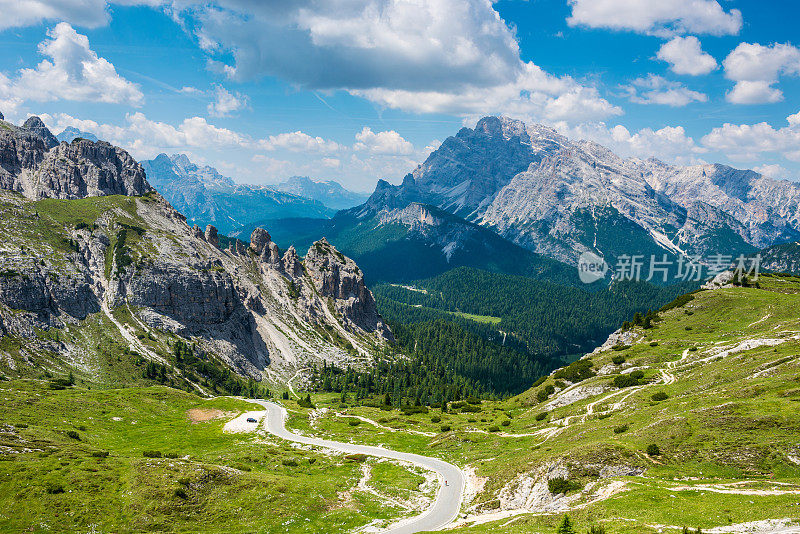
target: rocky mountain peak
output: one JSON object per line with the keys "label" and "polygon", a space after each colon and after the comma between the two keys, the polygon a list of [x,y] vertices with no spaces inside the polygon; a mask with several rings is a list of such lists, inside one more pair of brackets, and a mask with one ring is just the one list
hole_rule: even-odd
{"label": "rocky mountain peak", "polygon": [[269,245],[271,241],[271,236],[265,229],[258,227],[252,231],[250,238],[250,247],[259,257]]}
{"label": "rocky mountain peak", "polygon": [[56,146],[60,143],[55,136],[50,131],[38,116],[30,116],[22,126],[22,129],[32,133],[42,139],[48,149]]}

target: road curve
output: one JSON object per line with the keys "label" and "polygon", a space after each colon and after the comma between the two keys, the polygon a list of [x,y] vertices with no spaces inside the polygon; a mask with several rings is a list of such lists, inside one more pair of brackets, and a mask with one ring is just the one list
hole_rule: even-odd
{"label": "road curve", "polygon": [[410,462],[437,473],[439,480],[439,488],[434,503],[419,515],[405,520],[385,530],[384,534],[410,534],[441,529],[456,519],[460,509],[465,483],[464,475],[458,467],[438,459],[415,454],[399,452],[381,447],[358,445],[299,435],[286,429],[285,422],[287,415],[285,408],[269,401],[246,399],[264,407],[266,411],[265,427],[268,432],[280,438],[300,443],[332,449],[351,454],[364,454],[372,456]]}

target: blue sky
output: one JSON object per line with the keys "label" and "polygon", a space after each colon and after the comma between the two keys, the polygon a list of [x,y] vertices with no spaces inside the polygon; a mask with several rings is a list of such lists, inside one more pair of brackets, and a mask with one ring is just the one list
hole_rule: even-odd
{"label": "blue sky", "polygon": [[507,0],[309,0],[283,1],[107,0],[0,0],[0,112],[17,124],[31,114],[39,114],[56,133],[72,125],[125,147],[141,160],[163,153],[184,152],[243,183],[273,183],[293,174],[338,180],[354,190],[370,191],[379,177],[396,183],[445,138],[487,114],[501,114],[550,125],[569,136],[593,139],[625,156],[656,157],[672,163],[722,162],[785,179],[800,180],[800,32],[796,27],[800,6],[794,3],[723,0]]}

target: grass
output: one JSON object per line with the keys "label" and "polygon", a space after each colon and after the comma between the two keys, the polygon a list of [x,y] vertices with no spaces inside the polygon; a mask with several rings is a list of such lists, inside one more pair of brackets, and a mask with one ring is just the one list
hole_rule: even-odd
{"label": "grass", "polygon": [[470,320],[480,323],[487,324],[496,325],[501,322],[501,318],[497,317],[482,315],[478,315],[466,313],[456,312],[448,312],[454,315]]}
{"label": "grass", "polygon": [[[800,491],[800,467],[788,457],[798,455],[800,426],[800,342],[793,337],[800,332],[800,280],[764,278],[759,289],[737,288],[701,292],[682,306],[664,312],[655,328],[637,331],[640,338],[622,350],[608,350],[592,357],[594,377],[583,373],[579,387],[592,387],[600,391],[563,406],[547,404],[560,395],[553,377],[536,388],[504,401],[482,403],[478,413],[442,413],[434,408],[430,414],[408,416],[363,405],[338,410],[338,399],[332,394],[314,396],[314,404],[332,410],[310,429],[304,409],[293,410],[289,426],[333,438],[377,445],[433,456],[476,470],[476,475],[487,478],[485,488],[470,504],[493,501],[504,487],[521,473],[536,478],[543,467],[559,464],[568,469],[570,480],[603,485],[619,480],[627,490],[574,512],[580,532],[599,521],[613,532],[656,532],[646,525],[659,524],[709,528],[738,522],[796,516],[797,495],[744,495],[673,489],[679,486],[733,482],[784,483]],[[558,516],[524,515],[505,528],[515,532],[554,531]],[[643,370],[641,385],[619,389],[613,386],[614,377],[632,366]],[[644,476],[599,478],[601,467],[644,469]],[[396,431],[389,431],[366,423],[353,428],[334,411],[370,418]],[[494,532],[508,520],[456,531],[461,532]],[[541,403],[536,392],[552,384],[557,392]],[[746,339],[779,339],[768,346],[741,345]],[[533,432],[559,427],[556,434],[547,439]],[[648,445],[658,445],[660,454],[651,457],[647,454]],[[664,372],[674,377],[674,382],[664,383]],[[589,494],[581,494],[577,502],[589,501]],[[613,365],[612,358],[621,356],[626,360]],[[586,415],[589,403],[594,403],[592,415]],[[489,428],[499,425],[500,432],[488,432]],[[431,432],[432,437],[408,431]],[[452,430],[441,433],[442,425]]]}
{"label": "grass", "polygon": [[[267,438],[265,443],[254,436],[224,434],[221,427],[231,416],[254,407],[245,401],[223,398],[207,400],[164,387],[100,390],[72,389],[52,391],[39,381],[17,380],[0,383],[0,532],[97,530],[119,532],[163,531],[184,532],[346,532],[374,520],[395,517],[401,510],[376,501],[370,495],[351,490],[360,477],[359,465],[312,450],[301,450]],[[392,470],[399,483],[381,489],[398,494],[406,492],[415,475],[400,476],[396,466],[379,467]],[[186,415],[194,408],[219,411],[221,417],[196,423]]]}

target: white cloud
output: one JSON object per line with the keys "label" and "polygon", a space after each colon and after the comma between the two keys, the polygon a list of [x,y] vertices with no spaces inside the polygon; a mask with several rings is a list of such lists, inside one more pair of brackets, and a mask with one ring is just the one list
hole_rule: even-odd
{"label": "white cloud", "polygon": [[775,179],[790,179],[790,172],[785,168],[778,164],[765,164],[763,165],[754,167],[753,170],[765,176]]}
{"label": "white cloud", "polygon": [[73,24],[85,27],[93,28],[106,25],[109,19],[106,9],[106,0],[46,0],[0,0],[0,11],[3,15],[0,19],[0,31],[14,27],[22,27],[37,24],[44,21],[51,20],[66,21]]}
{"label": "white cloud", "polygon": [[742,14],[737,8],[726,12],[717,0],[568,0],[573,12],[567,21],[570,26],[582,26],[630,31],[663,36],[686,33],[724,35],[737,34],[742,26]]}
{"label": "white cloud", "polygon": [[256,144],[259,149],[271,151],[278,149],[286,149],[292,151],[317,152],[334,152],[342,148],[335,142],[318,136],[314,137],[300,131],[283,133],[259,140]]}
{"label": "white cloud", "polygon": [[55,132],[61,131],[68,126],[73,126],[81,130],[90,132],[105,140],[129,150],[134,156],[140,159],[153,157],[158,152],[188,148],[206,148],[210,149],[232,147],[248,147],[252,145],[251,141],[245,136],[224,128],[219,128],[209,123],[202,117],[186,118],[177,126],[148,119],[142,112],[126,114],[124,125],[120,126],[105,124],[90,120],[82,120],[66,114],[57,114],[53,117],[44,113],[41,117],[46,125]]}
{"label": "white cloud", "polygon": [[670,163],[683,164],[693,164],[697,162],[700,155],[708,151],[704,147],[698,146],[692,138],[686,135],[685,129],[681,126],[669,126],[656,130],[645,128],[632,134],[626,127],[619,125],[609,127],[604,123],[586,123],[571,127],[565,123],[560,123],[555,126],[560,132],[573,139],[586,139],[607,147],[619,155],[625,157],[636,157],[644,159],[651,157],[655,157]]}
{"label": "white cloud", "polygon": [[214,117],[224,117],[229,116],[234,112],[239,111],[246,108],[248,104],[248,97],[238,92],[232,93],[227,90],[221,85],[215,85],[214,90],[214,101],[208,104],[208,113]]}
{"label": "white cloud", "polygon": [[789,44],[780,44],[776,43],[770,46],[765,46],[754,43],[740,43],[723,61],[726,77],[736,82],[736,86],[725,96],[730,103],[741,104],[773,103],[783,100],[783,92],[774,86],[778,81],[780,75],[800,75],[800,49]]}
{"label": "white cloud", "polygon": [[668,105],[674,107],[682,107],[694,102],[705,102],[709,99],[705,94],[689,89],[681,83],[667,80],[660,76],[651,74],[646,77],[634,80],[631,85],[622,87],[632,102],[643,104],[653,104]]}
{"label": "white cloud", "polygon": [[341,163],[340,159],[336,158],[322,158],[322,162],[323,166],[330,168],[337,168],[341,167]]}
{"label": "white cloud", "polygon": [[695,76],[707,74],[717,68],[717,62],[713,57],[702,50],[700,42],[698,38],[694,36],[683,37],[677,36],[672,39],[661,46],[656,55],[658,59],[670,63],[672,71],[677,74],[683,74]]}
{"label": "white cloud", "polygon": [[572,120],[595,119],[621,114],[621,110],[604,99],[595,88],[586,87],[567,76],[559,77],[548,74],[532,63],[522,62],[514,29],[509,27],[488,0],[431,0],[424,2],[401,0],[300,1],[292,3],[227,0],[223,9],[215,9],[204,3],[186,0],[184,10],[178,10],[179,16],[192,20],[200,44],[211,56],[209,64],[215,72],[237,79],[277,76],[302,88],[347,91],[385,106],[417,112],[438,112],[462,115],[519,112],[531,117]]}
{"label": "white cloud", "polygon": [[0,80],[0,101],[14,98],[40,102],[64,100],[116,103],[138,106],[143,103],[144,97],[137,85],[118,75],[114,66],[104,58],[99,57],[90,47],[87,36],[79,34],[67,23],[60,23],[48,32],[49,39],[39,44],[39,52],[49,58],[43,60],[34,68],[21,69],[15,78]]}
{"label": "white cloud", "polygon": [[559,120],[580,121],[623,114],[622,110],[601,97],[596,89],[582,86],[567,76],[557,77],[548,74],[532,63],[526,63],[519,77],[508,83],[491,87],[468,87],[455,91],[418,91],[379,89],[352,92],[389,108],[402,109],[419,113],[444,113],[469,116],[495,114],[500,114],[529,117],[533,120]]}
{"label": "white cloud", "polygon": [[396,155],[407,155],[412,154],[414,150],[412,144],[403,138],[400,134],[393,130],[374,133],[369,127],[365,127],[355,135],[356,142],[353,149],[358,150],[367,151],[373,154]]}
{"label": "white cloud", "polygon": [[766,153],[775,153],[781,155],[790,160],[800,161],[800,113],[787,117],[788,126],[776,129],[766,122],[754,124],[743,124],[737,125],[726,123],[721,127],[714,128],[711,132],[702,138],[703,145],[722,152],[732,159],[745,161],[754,160]]}

